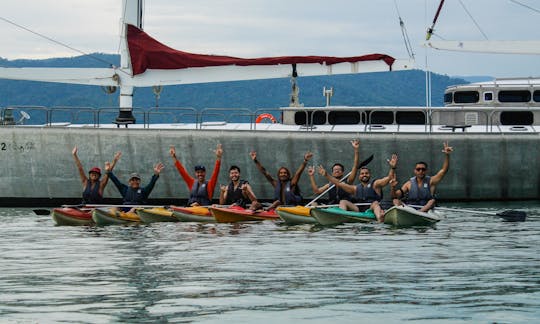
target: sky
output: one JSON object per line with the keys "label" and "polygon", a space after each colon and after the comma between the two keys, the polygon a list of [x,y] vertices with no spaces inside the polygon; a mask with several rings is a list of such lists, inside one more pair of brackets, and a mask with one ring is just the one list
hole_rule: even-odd
{"label": "sky", "polygon": [[[353,56],[374,53],[383,53],[398,58],[408,58],[399,24],[398,11],[405,25],[416,59],[416,67],[451,76],[475,76],[512,77],[540,76],[540,56],[464,53],[427,50],[423,46],[427,27],[431,25],[439,0],[233,0],[145,0],[144,31],[163,43],[178,50],[196,53],[228,55],[242,57],[257,57],[291,55]],[[54,43],[4,21],[6,19],[85,53],[118,53],[122,0],[0,0],[0,40],[0,57],[8,59],[35,59],[78,56],[80,53]],[[483,33],[491,40],[540,40],[540,0],[446,0],[435,30],[434,40],[483,40]]]}

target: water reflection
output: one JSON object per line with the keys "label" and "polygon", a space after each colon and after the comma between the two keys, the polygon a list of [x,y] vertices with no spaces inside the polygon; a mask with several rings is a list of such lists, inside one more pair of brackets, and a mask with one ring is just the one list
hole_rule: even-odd
{"label": "water reflection", "polygon": [[[530,321],[540,317],[540,207],[531,205],[527,210],[529,217],[525,223],[506,223],[495,217],[452,212],[435,227],[411,228],[392,228],[382,224],[347,224],[331,227],[306,225],[290,226],[268,222],[229,224],[168,223],[134,226],[84,227],[55,227],[50,217],[33,215],[28,209],[0,209],[0,301],[0,313],[6,321],[81,322],[164,322],[203,321],[240,322],[293,320],[298,321],[401,321],[406,320],[496,322],[502,321],[519,322]],[[495,206],[489,208],[474,206],[459,207],[492,210]]]}

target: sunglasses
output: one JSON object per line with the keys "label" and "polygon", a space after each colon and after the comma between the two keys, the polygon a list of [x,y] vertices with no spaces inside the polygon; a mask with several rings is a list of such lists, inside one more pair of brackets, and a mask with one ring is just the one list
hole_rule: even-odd
{"label": "sunglasses", "polygon": [[426,168],[420,167],[422,168],[417,168],[414,170],[419,171],[426,171]]}

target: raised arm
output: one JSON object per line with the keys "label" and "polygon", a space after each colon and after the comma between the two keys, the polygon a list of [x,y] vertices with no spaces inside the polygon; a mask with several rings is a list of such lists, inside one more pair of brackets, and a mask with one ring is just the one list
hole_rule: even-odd
{"label": "raised arm", "polygon": [[164,164],[160,162],[156,163],[158,164],[155,164],[153,169],[154,173],[149,183],[143,189],[144,193],[145,191],[145,196],[148,197],[152,191],[159,177],[161,172],[164,168]]}
{"label": "raised arm", "polygon": [[430,185],[433,186],[437,185],[443,178],[447,172],[449,168],[450,158],[450,153],[453,152],[453,147],[448,146],[448,142],[444,142],[443,145],[443,149],[442,151],[445,155],[445,160],[444,160],[442,168],[435,175],[431,177],[431,180]]}
{"label": "raised arm", "polygon": [[336,186],[342,189],[351,194],[355,194],[356,192],[356,186],[341,182],[337,179],[326,172],[326,171],[322,165],[320,165],[318,170],[320,175],[324,176],[328,179],[327,180],[334,184]]}
{"label": "raised arm", "polygon": [[190,176],[182,164],[177,158],[176,153],[174,146],[171,146],[169,150],[170,155],[173,159],[175,166],[185,182],[190,191],[192,187],[195,180],[194,178]]}
{"label": "raised arm", "polygon": [[304,159],[303,161],[295,173],[292,179],[291,180],[291,186],[296,186],[307,164],[312,157],[313,155],[313,153],[308,151],[304,155]]}
{"label": "raised arm", "polygon": [[86,186],[86,181],[87,183],[88,179],[85,173],[82,165],[79,159],[77,154],[78,148],[75,146],[72,151],[72,155],[73,157],[78,170],[81,181],[83,185],[83,187]]}
{"label": "raised arm", "polygon": [[387,160],[387,161],[389,165],[389,171],[387,176],[380,179],[377,179],[374,183],[374,187],[379,188],[381,188],[389,184],[390,181],[395,178],[395,170],[397,165],[398,159],[398,158],[397,154],[392,154],[391,158]]}
{"label": "raised arm", "polygon": [[105,174],[101,180],[100,185],[100,192],[103,193],[103,191],[108,182],[109,178],[109,172],[107,171],[113,171],[114,168],[121,156],[121,152],[119,151],[118,150],[113,158],[113,162],[111,163],[107,161],[105,164]]}
{"label": "raised arm", "polygon": [[272,185],[274,187],[276,187],[276,181],[266,170],[262,165],[257,158],[257,152],[255,151],[251,151],[250,154],[251,159],[253,160],[257,168],[265,177]]}
{"label": "raised arm", "polygon": [[214,190],[216,186],[220,170],[222,156],[223,154],[222,144],[217,144],[216,151],[215,149],[216,159],[212,175],[208,183],[207,192],[208,192],[208,196],[211,200],[213,196]]}
{"label": "raised arm", "polygon": [[350,174],[346,181],[349,184],[355,183],[354,182],[356,178],[359,164],[359,149],[360,141],[357,139],[351,141],[351,144],[354,150],[354,160],[352,169]]}
{"label": "raised arm", "polygon": [[314,176],[315,172],[315,167],[313,166],[309,166],[307,170],[307,171],[310,181],[311,186],[313,193],[317,194],[321,194],[323,192],[328,189],[329,185],[330,184],[326,184],[319,188],[316,183],[315,180]]}

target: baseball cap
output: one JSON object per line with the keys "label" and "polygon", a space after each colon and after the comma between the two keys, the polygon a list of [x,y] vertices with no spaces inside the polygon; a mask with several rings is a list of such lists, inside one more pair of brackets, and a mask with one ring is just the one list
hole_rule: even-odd
{"label": "baseball cap", "polygon": [[194,167],[195,171],[206,171],[205,166],[201,165],[197,165]]}
{"label": "baseball cap", "polygon": [[90,169],[89,172],[90,173],[94,172],[95,173],[99,173],[97,174],[101,175],[101,169],[98,167],[94,167]]}
{"label": "baseball cap", "polygon": [[140,180],[141,178],[139,174],[137,173],[131,173],[129,179],[130,180],[134,178],[136,178]]}

